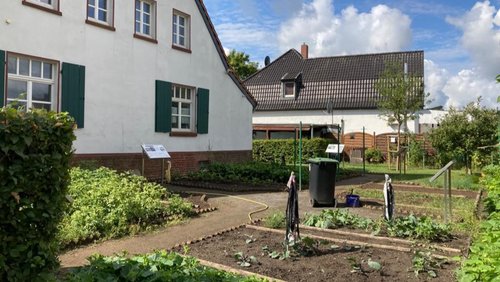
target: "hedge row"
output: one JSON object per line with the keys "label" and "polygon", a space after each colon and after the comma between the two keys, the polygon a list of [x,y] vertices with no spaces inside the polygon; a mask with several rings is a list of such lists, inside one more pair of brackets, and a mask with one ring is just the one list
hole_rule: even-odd
{"label": "hedge row", "polygon": [[[269,140],[253,140],[253,160],[259,162],[269,162],[282,163],[284,161],[289,164],[294,163],[294,159],[298,162],[298,146],[299,142],[292,139],[273,139]],[[310,158],[317,157],[325,157],[326,155],[325,151],[328,145],[334,141],[321,138],[315,138],[311,139],[302,139],[302,159],[304,163]]]}
{"label": "hedge row", "polygon": [[485,176],[482,180],[482,184],[487,188],[488,196],[485,201],[486,210],[489,214],[487,220],[481,223],[480,229],[479,233],[475,236],[474,241],[470,249],[470,254],[468,259],[464,261],[459,271],[458,276],[460,281],[497,281],[500,276],[500,185],[500,166],[487,166],[483,172]]}
{"label": "hedge row", "polygon": [[74,120],[65,113],[48,112],[36,110],[25,112],[10,108],[1,108],[0,113],[0,229],[0,281],[14,281],[45,280],[52,270],[58,266],[56,232],[67,202],[66,195],[69,178],[68,169],[72,151],[72,143],[75,138],[73,131],[74,127]]}

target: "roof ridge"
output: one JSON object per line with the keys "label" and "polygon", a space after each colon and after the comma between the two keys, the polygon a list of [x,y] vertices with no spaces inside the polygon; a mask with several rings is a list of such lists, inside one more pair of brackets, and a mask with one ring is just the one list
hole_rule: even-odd
{"label": "roof ridge", "polygon": [[356,57],[362,57],[366,56],[383,55],[398,54],[411,53],[424,53],[424,50],[414,50],[410,51],[395,51],[391,52],[371,53],[359,54],[341,55],[327,56],[321,57],[317,57],[305,59],[307,60],[326,59],[333,58],[337,58]]}
{"label": "roof ridge", "polygon": [[274,60],[266,66],[256,72],[245,79],[243,82],[244,83],[252,78],[264,70],[280,60],[281,59],[287,55],[292,52],[294,52],[301,58],[299,59],[303,59],[302,55],[296,50],[293,48],[284,53],[280,56]]}

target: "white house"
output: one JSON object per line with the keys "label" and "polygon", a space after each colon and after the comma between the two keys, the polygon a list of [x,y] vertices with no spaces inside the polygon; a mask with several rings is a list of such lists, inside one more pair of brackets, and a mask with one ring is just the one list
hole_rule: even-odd
{"label": "white house", "polygon": [[[179,172],[196,169],[202,162],[247,160],[251,158],[252,111],[257,103],[230,70],[224,52],[202,0],[171,0],[167,1],[141,0],[118,1],[114,0],[1,0],[0,5],[0,61],[6,64],[0,68],[0,106],[16,101],[28,108],[44,108],[57,111],[68,111],[77,121],[76,140],[74,144],[76,160],[94,159],[119,169],[138,169],[142,158],[140,144],[163,144],[171,154],[173,169]],[[157,162],[149,162],[149,174],[156,173]]]}
{"label": "white house", "polygon": [[[258,103],[253,117],[254,138],[272,138],[293,137],[301,121],[306,135],[315,136],[328,135],[332,130],[335,134],[339,126],[345,134],[364,131],[371,133],[391,133],[397,131],[397,124],[388,125],[387,121],[380,117],[380,111],[377,107],[379,96],[373,85],[377,80],[388,62],[401,62],[407,72],[420,80],[423,86],[424,68],[423,51],[398,52],[374,54],[308,58],[308,46],[304,44],[301,48],[301,52],[291,49],[249,78],[243,82]],[[408,121],[408,131],[419,133],[419,120]]]}

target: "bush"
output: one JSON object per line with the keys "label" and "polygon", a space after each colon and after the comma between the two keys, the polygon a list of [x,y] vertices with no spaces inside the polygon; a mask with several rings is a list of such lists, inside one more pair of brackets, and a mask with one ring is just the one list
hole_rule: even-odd
{"label": "bush", "polygon": [[65,113],[58,113],[35,110],[24,112],[11,108],[2,108],[0,112],[0,185],[1,189],[0,200],[0,281],[16,281],[45,280],[51,271],[58,266],[57,254],[58,250],[55,235],[65,207],[66,200],[65,196],[69,179],[68,169],[72,151],[72,143],[75,138],[73,131],[74,121]]}
{"label": "bush", "polygon": [[185,202],[176,195],[170,195],[167,206],[161,201],[167,194],[165,188],[157,184],[149,183],[142,177],[133,175],[129,173],[118,173],[110,169],[103,167],[95,170],[88,170],[77,168],[71,169],[71,184],[69,188],[69,193],[73,201],[60,226],[60,241],[63,246],[78,244],[103,238],[105,239],[127,235],[147,228],[153,225],[162,223],[168,216],[188,216],[191,212],[191,205]]}
{"label": "bush", "polygon": [[365,152],[365,159],[370,163],[382,163],[384,160],[383,154],[382,154],[381,150],[380,150],[376,148],[367,148]]}
{"label": "bush", "polygon": [[487,220],[481,223],[479,233],[475,235],[474,241],[470,248],[470,254],[468,259],[463,262],[458,272],[458,277],[460,281],[496,281],[500,275],[500,184],[500,166],[487,166],[483,172],[485,175],[481,183],[488,189],[488,196],[485,201],[486,209],[489,213]]}
{"label": "bush", "polygon": [[278,229],[285,228],[286,226],[286,216],[284,212],[276,212],[264,218],[264,226],[269,228]]}
{"label": "bush", "polygon": [[[298,139],[294,145],[295,140],[291,139],[272,139],[270,140],[253,140],[253,160],[257,162],[266,162],[282,163],[282,159],[284,158],[285,163],[290,164],[294,163],[294,148],[296,145],[296,160],[298,163]],[[303,139],[302,144],[302,160],[304,164],[309,158],[318,157],[325,157],[326,155],[325,151],[327,147],[333,141],[328,139],[318,138],[311,139]]]}
{"label": "bush", "polygon": [[389,236],[396,237],[406,238],[407,237],[415,239],[421,239],[431,241],[448,241],[451,237],[451,229],[448,225],[435,223],[431,218],[426,216],[418,218],[413,215],[410,215],[406,217],[399,217],[387,222],[387,232]]}

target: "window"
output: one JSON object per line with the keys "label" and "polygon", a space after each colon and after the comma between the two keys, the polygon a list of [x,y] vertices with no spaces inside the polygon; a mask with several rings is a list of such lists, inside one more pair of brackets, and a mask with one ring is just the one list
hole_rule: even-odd
{"label": "window", "polygon": [[155,2],[153,1],[139,0],[135,0],[135,33],[144,36],[155,39]]}
{"label": "window", "polygon": [[113,0],[88,0],[87,9],[87,23],[95,23],[100,24],[111,27],[113,26],[114,4]]}
{"label": "window", "polygon": [[284,82],[283,85],[283,94],[285,98],[294,98],[295,96],[295,82]]}
{"label": "window", "polygon": [[193,131],[193,122],[194,118],[193,114],[194,98],[194,89],[189,87],[179,86],[173,85],[172,102],[172,130],[187,131]]}
{"label": "window", "polygon": [[180,12],[174,9],[173,16],[172,41],[173,46],[182,47],[180,48],[190,49],[190,40],[189,36],[190,32],[190,19],[189,15]]}
{"label": "window", "polygon": [[8,56],[7,96],[7,104],[23,107],[24,109],[37,108],[43,108],[47,110],[56,110],[56,101],[57,93],[56,80],[58,65],[57,63],[52,62],[41,59],[34,59],[17,55],[9,55]]}
{"label": "window", "polygon": [[59,1],[61,0],[23,0],[21,4],[29,6],[36,8],[49,12],[60,15],[62,14],[59,10]]}

